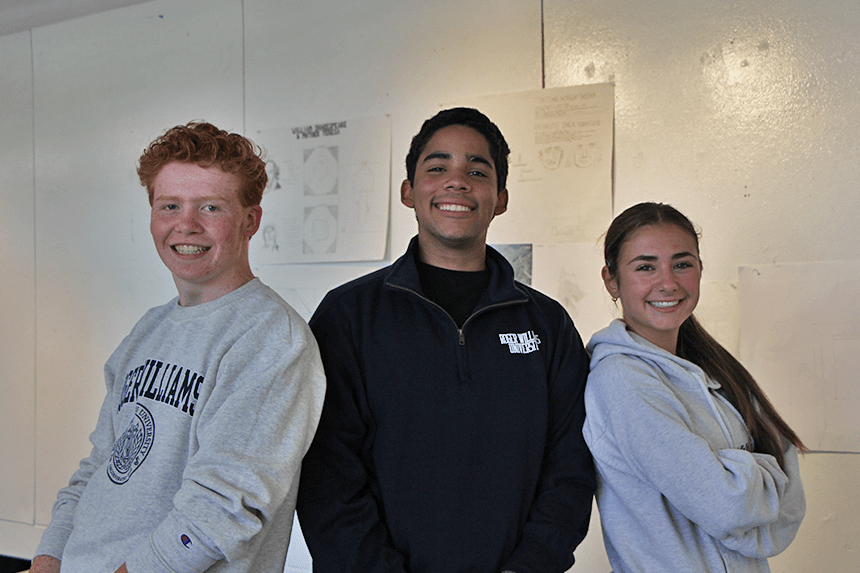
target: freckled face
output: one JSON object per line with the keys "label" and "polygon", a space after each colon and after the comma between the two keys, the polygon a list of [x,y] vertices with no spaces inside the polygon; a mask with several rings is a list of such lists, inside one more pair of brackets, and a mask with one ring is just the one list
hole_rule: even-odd
{"label": "freckled face", "polygon": [[406,180],[401,186],[401,199],[404,205],[414,209],[419,226],[419,240],[424,248],[432,248],[441,251],[474,247],[483,248],[490,223],[495,216],[505,212],[508,198],[507,190],[498,191],[496,170],[486,138],[474,129],[460,125],[451,125],[437,131],[428,142],[418,159],[413,184]]}
{"label": "freckled face", "polygon": [[162,167],[153,184],[153,199],[150,230],[159,255],[174,277],[182,304],[206,302],[233,290],[253,278],[248,261],[248,246],[250,238],[258,228],[262,212],[260,206],[242,207],[238,193],[241,182],[236,175],[225,172],[216,166],[204,167],[188,163],[173,162]]}
{"label": "freckled face", "polygon": [[649,225],[636,230],[621,247],[616,276],[610,276],[607,269],[603,268],[603,277],[607,289],[612,296],[620,298],[623,309],[623,319],[629,329],[658,346],[674,354],[677,348],[678,331],[681,325],[693,312],[698,302],[701,273],[701,264],[695,239],[689,233],[674,225]]}

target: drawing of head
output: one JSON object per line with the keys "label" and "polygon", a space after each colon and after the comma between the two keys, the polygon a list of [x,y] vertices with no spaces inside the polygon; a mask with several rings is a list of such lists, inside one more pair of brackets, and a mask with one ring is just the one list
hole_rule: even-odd
{"label": "drawing of head", "polygon": [[552,170],[557,169],[561,163],[563,155],[563,148],[560,146],[552,146],[539,150],[539,158],[545,168]]}
{"label": "drawing of head", "polygon": [[263,244],[263,249],[274,250],[278,250],[277,237],[277,233],[276,228],[270,224],[265,226],[262,232]]}
{"label": "drawing of head", "polygon": [[266,166],[266,171],[268,178],[268,182],[266,186],[266,191],[276,190],[281,188],[279,181],[280,170],[277,164],[274,160],[269,159],[265,162]]}

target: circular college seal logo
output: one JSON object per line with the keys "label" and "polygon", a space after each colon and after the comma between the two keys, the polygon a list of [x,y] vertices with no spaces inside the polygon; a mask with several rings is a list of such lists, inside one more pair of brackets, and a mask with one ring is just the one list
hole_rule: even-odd
{"label": "circular college seal logo", "polygon": [[134,471],[138,469],[145,459],[151,449],[154,437],[154,421],[150,412],[143,406],[138,404],[135,414],[126,430],[115,443],[107,470],[108,476],[113,483],[123,484],[129,480]]}

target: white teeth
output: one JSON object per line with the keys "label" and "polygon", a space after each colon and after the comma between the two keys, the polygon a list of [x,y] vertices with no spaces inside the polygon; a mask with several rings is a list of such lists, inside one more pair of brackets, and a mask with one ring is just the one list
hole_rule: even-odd
{"label": "white teeth", "polygon": [[180,254],[186,255],[197,254],[205,252],[209,248],[199,246],[187,245],[176,245],[172,248]]}
{"label": "white teeth", "polygon": [[442,204],[438,206],[440,210],[451,211],[465,212],[471,210],[469,207],[461,205],[447,204]]}
{"label": "white teeth", "polygon": [[659,308],[666,308],[676,306],[681,302],[676,300],[677,301],[649,301],[649,304]]}

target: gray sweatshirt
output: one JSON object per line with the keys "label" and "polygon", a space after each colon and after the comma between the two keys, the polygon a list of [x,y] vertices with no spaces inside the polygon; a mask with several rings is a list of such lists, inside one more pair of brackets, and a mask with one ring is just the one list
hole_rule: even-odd
{"label": "gray sweatshirt", "polygon": [[607,552],[614,572],[768,572],[767,558],[783,551],[797,534],[806,506],[795,446],[786,447],[784,473],[773,456],[754,452],[749,432],[736,409],[717,391],[721,387],[697,366],[667,352],[626,329],[624,322],[617,320],[594,335],[587,347],[592,356],[586,391],[586,418],[583,434],[593,454],[599,476],[597,499]]}
{"label": "gray sweatshirt", "polygon": [[106,395],[95,430],[90,437],[93,447],[54,504],[52,520],[36,553],[61,558],[63,572],[112,572],[125,561],[130,573],[193,572],[283,572],[302,460],[315,432],[324,396],[325,380],[316,343],[305,321],[273,291],[256,279],[236,290],[207,304],[179,307],[178,299],[149,311],[117,348],[105,366]]}

